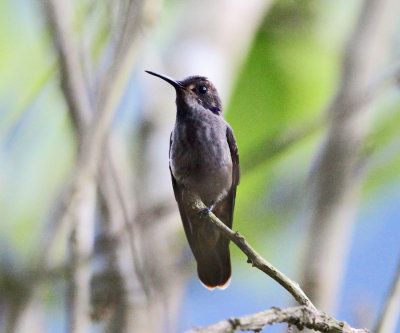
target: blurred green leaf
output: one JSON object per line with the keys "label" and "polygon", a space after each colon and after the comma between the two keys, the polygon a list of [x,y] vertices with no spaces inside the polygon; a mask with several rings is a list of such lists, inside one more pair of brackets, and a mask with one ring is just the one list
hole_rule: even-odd
{"label": "blurred green leaf", "polygon": [[[234,130],[238,142],[243,176],[241,184],[238,189],[237,207],[235,211],[235,223],[261,241],[265,240],[265,235],[259,231],[289,220],[293,215],[296,205],[290,205],[288,200],[293,200],[292,195],[299,196],[299,188],[304,185],[315,146],[315,134],[322,125],[321,116],[325,106],[333,92],[338,55],[333,48],[327,49],[316,36],[315,9],[312,4],[304,6],[292,1],[278,2],[278,8],[274,8],[266,19],[254,41],[253,47],[248,59],[239,76],[228,110],[227,118]],[[290,163],[289,177],[279,171]],[[294,177],[300,177],[295,183]],[[292,165],[296,165],[295,173]]]}

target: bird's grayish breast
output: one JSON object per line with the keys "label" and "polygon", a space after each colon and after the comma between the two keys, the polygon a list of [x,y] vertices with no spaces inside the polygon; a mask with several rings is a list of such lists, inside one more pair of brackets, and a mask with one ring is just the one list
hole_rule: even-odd
{"label": "bird's grayish breast", "polygon": [[226,195],[232,185],[232,160],[227,140],[226,133],[227,126],[223,118],[206,111],[196,114],[188,119],[181,120],[177,120],[172,138],[170,158],[170,163],[172,172],[176,180],[190,190],[198,194],[207,205],[220,200]]}

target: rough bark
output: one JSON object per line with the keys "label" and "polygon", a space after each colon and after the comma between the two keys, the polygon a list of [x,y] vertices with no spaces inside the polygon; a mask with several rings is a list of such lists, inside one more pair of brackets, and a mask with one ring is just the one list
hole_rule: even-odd
{"label": "rough bark", "polygon": [[272,308],[268,310],[254,314],[236,318],[232,318],[204,327],[196,327],[186,332],[189,333],[231,333],[237,331],[249,331],[260,332],[264,327],[280,323],[287,323],[296,327],[301,330],[306,328],[321,332],[340,333],[368,333],[369,331],[365,329],[356,329],[349,326],[346,322],[342,322],[335,319],[318,310],[313,310],[305,306],[300,306],[283,309],[277,308]]}

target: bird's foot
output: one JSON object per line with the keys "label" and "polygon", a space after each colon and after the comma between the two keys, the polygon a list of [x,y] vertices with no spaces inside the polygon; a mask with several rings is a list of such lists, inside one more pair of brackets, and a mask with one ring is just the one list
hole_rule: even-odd
{"label": "bird's foot", "polygon": [[201,209],[199,212],[200,217],[204,219],[205,218],[208,216],[211,211],[211,208],[208,207]]}
{"label": "bird's foot", "polygon": [[206,218],[213,209],[214,209],[215,203],[214,203],[208,207],[204,208],[199,211],[199,214],[201,218]]}

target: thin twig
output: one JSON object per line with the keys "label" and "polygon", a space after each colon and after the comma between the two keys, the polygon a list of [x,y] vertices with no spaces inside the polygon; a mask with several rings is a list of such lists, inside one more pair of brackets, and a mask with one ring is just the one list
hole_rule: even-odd
{"label": "thin twig", "polygon": [[232,318],[204,327],[195,327],[185,333],[231,333],[237,331],[249,331],[260,332],[264,327],[280,323],[286,323],[295,326],[299,329],[308,328],[319,332],[342,333],[368,333],[368,329],[356,329],[351,327],[345,322],[338,321],[334,318],[329,316],[323,312],[304,306],[297,306],[284,309],[274,308],[261,312],[236,318]]}
{"label": "thin twig", "polygon": [[[243,253],[247,255],[248,259],[248,263],[251,263],[253,267],[258,268],[280,284],[283,287],[294,297],[299,304],[304,305],[315,311],[315,307],[297,283],[293,281],[278,270],[256,252],[239,232],[235,232],[229,228],[222,222],[211,212],[206,217],[208,221],[218,228],[222,233],[222,234],[236,244]],[[187,193],[188,200],[187,204],[195,211],[200,213],[206,207],[199,197],[191,193]]]}
{"label": "thin twig", "polygon": [[[265,273],[276,281],[292,295],[301,306],[285,309],[273,308],[263,312],[242,317],[225,320],[207,327],[199,328],[195,328],[187,333],[205,332],[218,333],[253,330],[255,332],[261,331],[265,326],[285,322],[294,325],[301,330],[306,327],[312,329],[322,332],[341,333],[368,333],[369,331],[365,329],[355,329],[350,327],[347,323],[339,321],[318,310],[313,304],[297,283],[293,281],[278,270],[256,252],[239,232],[235,232],[228,227],[211,212],[205,217],[207,223],[211,223],[226,237],[238,246],[241,251],[248,257],[248,262]],[[190,193],[186,193],[187,204],[193,212],[200,214],[206,207],[197,195]]]}

